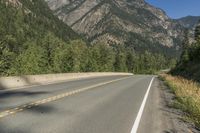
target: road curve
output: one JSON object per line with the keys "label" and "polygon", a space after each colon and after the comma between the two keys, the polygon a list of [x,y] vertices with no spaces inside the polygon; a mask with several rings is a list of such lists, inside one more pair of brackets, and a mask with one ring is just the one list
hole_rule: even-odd
{"label": "road curve", "polygon": [[48,85],[26,88],[13,91],[0,91],[0,133],[72,133],[130,133],[132,129],[140,108],[153,76],[148,76],[137,75],[133,76],[112,76],[106,77],[90,78]]}

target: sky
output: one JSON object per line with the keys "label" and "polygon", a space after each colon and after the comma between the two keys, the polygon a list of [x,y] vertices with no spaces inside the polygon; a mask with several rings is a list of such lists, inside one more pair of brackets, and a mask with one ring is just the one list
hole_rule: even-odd
{"label": "sky", "polygon": [[145,0],[152,5],[153,5],[162,9],[166,12],[168,16],[175,19],[175,18],[179,18],[184,17],[189,15],[194,16],[200,16],[200,0]]}

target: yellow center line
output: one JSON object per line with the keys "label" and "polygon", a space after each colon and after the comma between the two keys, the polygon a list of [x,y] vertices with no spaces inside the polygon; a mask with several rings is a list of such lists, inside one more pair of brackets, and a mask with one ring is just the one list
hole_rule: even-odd
{"label": "yellow center line", "polygon": [[117,79],[106,82],[101,83],[87,87],[82,88],[77,90],[72,91],[60,94],[47,98],[33,102],[28,104],[22,105],[18,107],[0,112],[0,118],[6,117],[7,116],[12,115],[16,113],[20,112],[26,109],[31,109],[29,108],[35,107],[39,105],[47,103],[61,99],[66,97],[80,93],[88,90],[93,89],[97,87],[101,86],[115,82],[125,79],[129,78],[131,77],[126,77],[118,79]]}

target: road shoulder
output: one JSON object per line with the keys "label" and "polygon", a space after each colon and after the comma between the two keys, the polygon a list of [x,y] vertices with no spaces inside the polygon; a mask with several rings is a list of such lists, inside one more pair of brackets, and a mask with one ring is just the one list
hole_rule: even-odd
{"label": "road shoulder", "polygon": [[156,77],[152,85],[152,86],[145,109],[144,110],[141,122],[138,131],[138,133],[186,133],[197,133],[200,131],[195,130],[194,126],[191,124],[183,121],[183,114],[180,110],[172,108],[171,106],[174,100],[174,96],[166,86],[157,78]]}

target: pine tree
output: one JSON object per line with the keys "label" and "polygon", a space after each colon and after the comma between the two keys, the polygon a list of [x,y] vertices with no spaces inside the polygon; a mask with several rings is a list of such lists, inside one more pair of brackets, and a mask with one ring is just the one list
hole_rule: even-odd
{"label": "pine tree", "polygon": [[69,68],[67,67],[69,62],[67,59],[68,59],[69,53],[69,45],[64,45],[64,46],[60,48],[56,48],[55,50],[55,54],[53,56],[53,65],[52,63],[53,67],[53,72],[58,73],[62,73],[69,72]]}
{"label": "pine tree", "polygon": [[7,74],[9,70],[13,64],[15,57],[14,48],[16,43],[16,39],[14,38],[12,37],[14,36],[9,35],[5,36],[1,41],[0,44],[0,73],[1,75],[6,74]]}
{"label": "pine tree", "polygon": [[185,30],[185,32],[184,36],[185,34],[184,39],[182,46],[183,48],[182,47],[183,50],[181,56],[180,63],[184,63],[188,62],[190,58],[189,55],[189,43],[188,30]]}
{"label": "pine tree", "polygon": [[127,72],[128,70],[127,71],[126,58],[125,49],[122,47],[121,46],[117,47],[117,49],[116,54],[115,59],[116,57],[114,65],[116,73],[117,72]]}
{"label": "pine tree", "polygon": [[14,63],[12,70],[11,68],[11,73],[16,74],[38,74],[47,73],[46,64],[47,60],[45,60],[44,48],[43,50],[42,47],[38,46],[35,42],[29,41],[31,42],[26,42],[28,46],[28,48],[19,55],[16,60],[15,65]]}
{"label": "pine tree", "polygon": [[132,52],[134,51],[128,50],[127,52],[126,59],[126,63],[128,70],[128,72],[134,72],[134,69],[136,65],[135,59],[136,61],[134,53]]}
{"label": "pine tree", "polygon": [[200,20],[199,23],[196,27],[195,30],[195,39],[196,41],[200,40]]}
{"label": "pine tree", "polygon": [[200,57],[200,21],[199,23],[196,27],[195,32],[195,38],[196,42],[194,43],[190,49],[190,54],[189,52],[190,56],[191,60],[195,61],[193,60],[199,61]]}
{"label": "pine tree", "polygon": [[96,44],[97,48],[98,48],[100,53],[99,53],[100,55],[98,63],[99,69],[99,71],[103,72],[104,70],[104,72],[107,71],[114,71],[113,66],[115,60],[115,56],[112,48],[109,46],[102,44]]}
{"label": "pine tree", "polygon": [[85,71],[90,72],[96,72],[94,71],[98,72],[100,71],[100,70],[99,66],[100,68],[99,64],[98,66],[100,58],[101,57],[100,52],[100,50],[97,45],[93,45],[95,46],[90,46],[88,50],[88,59],[87,57],[88,61],[87,59],[87,64],[85,68]]}

